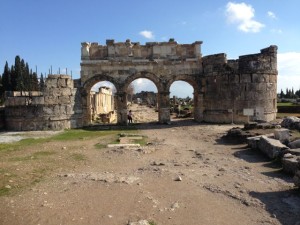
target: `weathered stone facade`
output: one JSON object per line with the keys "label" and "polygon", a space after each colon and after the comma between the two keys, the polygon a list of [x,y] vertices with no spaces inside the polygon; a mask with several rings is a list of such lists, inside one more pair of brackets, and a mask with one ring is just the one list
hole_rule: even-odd
{"label": "weathered stone facade", "polygon": [[70,76],[64,75],[49,75],[45,83],[45,88],[44,92],[14,92],[6,97],[5,106],[5,112],[6,130],[59,130],[67,128],[74,128],[82,126],[81,120],[82,112],[80,101],[81,101],[80,93],[74,87],[74,83]]}
{"label": "weathered stone facade", "polygon": [[117,124],[127,124],[127,89],[131,82],[139,78],[146,78],[150,80],[156,85],[158,92],[157,97],[158,111],[159,115],[158,119],[160,123],[170,123],[170,103],[169,96],[172,83],[179,80],[188,82],[194,89],[194,120],[199,121],[225,123],[244,123],[250,120],[260,120],[269,121],[276,118],[277,103],[277,47],[273,46],[263,49],[257,54],[241,56],[236,60],[227,60],[226,54],[219,54],[202,57],[201,50],[202,42],[198,41],[191,44],[179,44],[173,40],[166,42],[152,42],[141,45],[137,42],[126,41],[118,44],[112,40],[107,40],[106,45],[100,45],[96,43],[82,43],[81,52],[81,78],[73,81],[69,75],[49,75],[46,81],[46,86],[44,92],[29,96],[7,96],[5,104],[5,121],[7,130],[34,130],[59,129],[80,127],[91,124],[93,115],[91,89],[97,82],[106,81],[113,83],[116,89],[115,102],[117,113]]}
{"label": "weathered stone facade", "polygon": [[[258,54],[240,56],[238,60],[227,60],[226,54],[219,54],[202,57],[200,41],[190,44],[178,44],[174,41],[157,43],[151,42],[144,45],[128,41],[121,43],[116,43],[112,40],[107,40],[106,45],[100,45],[96,43],[82,43],[81,58],[81,78],[82,86],[87,94],[95,83],[106,80],[112,82],[117,90],[118,123],[126,124],[127,103],[126,92],[128,85],[134,80],[140,78],[146,78],[150,80],[156,85],[158,93],[159,123],[170,123],[169,99],[170,87],[173,82],[179,80],[188,82],[194,89],[194,117],[196,121],[227,123],[231,122],[238,123],[244,123],[250,120],[260,120],[269,121],[276,118],[277,100],[277,46],[271,46],[263,50]],[[83,102],[83,120],[86,125],[91,120],[90,115],[88,97]]]}

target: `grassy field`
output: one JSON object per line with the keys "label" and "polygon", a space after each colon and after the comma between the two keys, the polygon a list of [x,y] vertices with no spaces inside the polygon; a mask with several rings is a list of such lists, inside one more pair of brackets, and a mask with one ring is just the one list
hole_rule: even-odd
{"label": "grassy field", "polygon": [[[119,134],[124,132],[124,130],[93,130],[75,129],[73,130],[67,130],[57,135],[51,137],[35,139],[24,139],[18,142],[10,143],[0,144],[0,162],[1,166],[0,171],[0,196],[15,194],[24,189],[33,187],[34,185],[47,178],[49,175],[62,169],[67,170],[77,164],[82,164],[87,163],[89,159],[87,156],[89,152],[95,153],[100,150],[106,148],[106,144],[113,143],[121,136]],[[130,130],[126,130],[126,133],[137,133],[137,131],[132,129]],[[138,140],[144,145],[145,140]]]}

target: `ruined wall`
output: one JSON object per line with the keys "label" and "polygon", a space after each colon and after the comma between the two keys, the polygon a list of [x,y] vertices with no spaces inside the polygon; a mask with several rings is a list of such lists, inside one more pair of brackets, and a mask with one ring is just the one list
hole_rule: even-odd
{"label": "ruined wall", "polygon": [[5,127],[5,112],[4,107],[0,107],[0,130],[4,129]]}
{"label": "ruined wall", "polygon": [[[214,122],[229,123],[227,122],[241,123],[248,122],[248,120],[257,120],[270,121],[276,118],[277,102],[277,46],[271,46],[263,50],[258,54],[240,56],[238,60],[227,60],[226,55],[222,54],[214,55],[203,57],[203,70],[202,89],[204,97],[203,109],[204,107],[203,118],[205,122]],[[247,114],[252,111],[255,113],[248,118]]]}
{"label": "ruined wall", "polygon": [[81,127],[82,123],[81,119],[82,115],[82,110],[80,105],[81,97],[77,88],[74,88],[74,83],[70,76],[64,75],[49,75],[45,82],[45,88],[44,92],[37,93],[29,92],[25,93],[15,92],[5,98],[5,111],[6,129],[9,130],[21,131],[30,130],[59,130],[69,128]]}

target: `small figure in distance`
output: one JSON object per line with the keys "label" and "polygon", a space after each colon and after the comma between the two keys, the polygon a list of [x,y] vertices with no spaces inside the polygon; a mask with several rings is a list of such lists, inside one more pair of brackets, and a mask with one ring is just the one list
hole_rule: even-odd
{"label": "small figure in distance", "polygon": [[130,109],[127,116],[128,118],[128,123],[132,123],[132,112]]}

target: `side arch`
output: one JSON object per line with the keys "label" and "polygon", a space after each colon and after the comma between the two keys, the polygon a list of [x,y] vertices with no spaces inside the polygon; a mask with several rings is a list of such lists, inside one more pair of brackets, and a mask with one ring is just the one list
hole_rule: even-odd
{"label": "side arch", "polygon": [[118,91],[119,87],[119,85],[115,78],[106,74],[96,74],[85,82],[82,86],[83,89],[88,91],[89,90],[97,83],[103,81],[108,81],[112,83]]}
{"label": "side arch", "polygon": [[193,95],[194,103],[194,120],[198,122],[204,121],[203,120],[203,114],[204,110],[203,101],[203,94],[201,90],[201,81],[198,76],[192,75],[178,75],[173,77],[167,81],[166,88],[167,91],[170,92],[170,88],[172,84],[176,81],[184,81],[191,85],[193,87],[194,91]]}
{"label": "side arch", "polygon": [[91,96],[90,92],[93,86],[97,83],[103,81],[108,81],[112,83],[118,91],[120,86],[116,80],[113,77],[106,74],[96,74],[82,84],[81,87],[81,97],[82,105],[83,125],[86,125],[84,126],[91,124],[92,120],[91,97]]}

